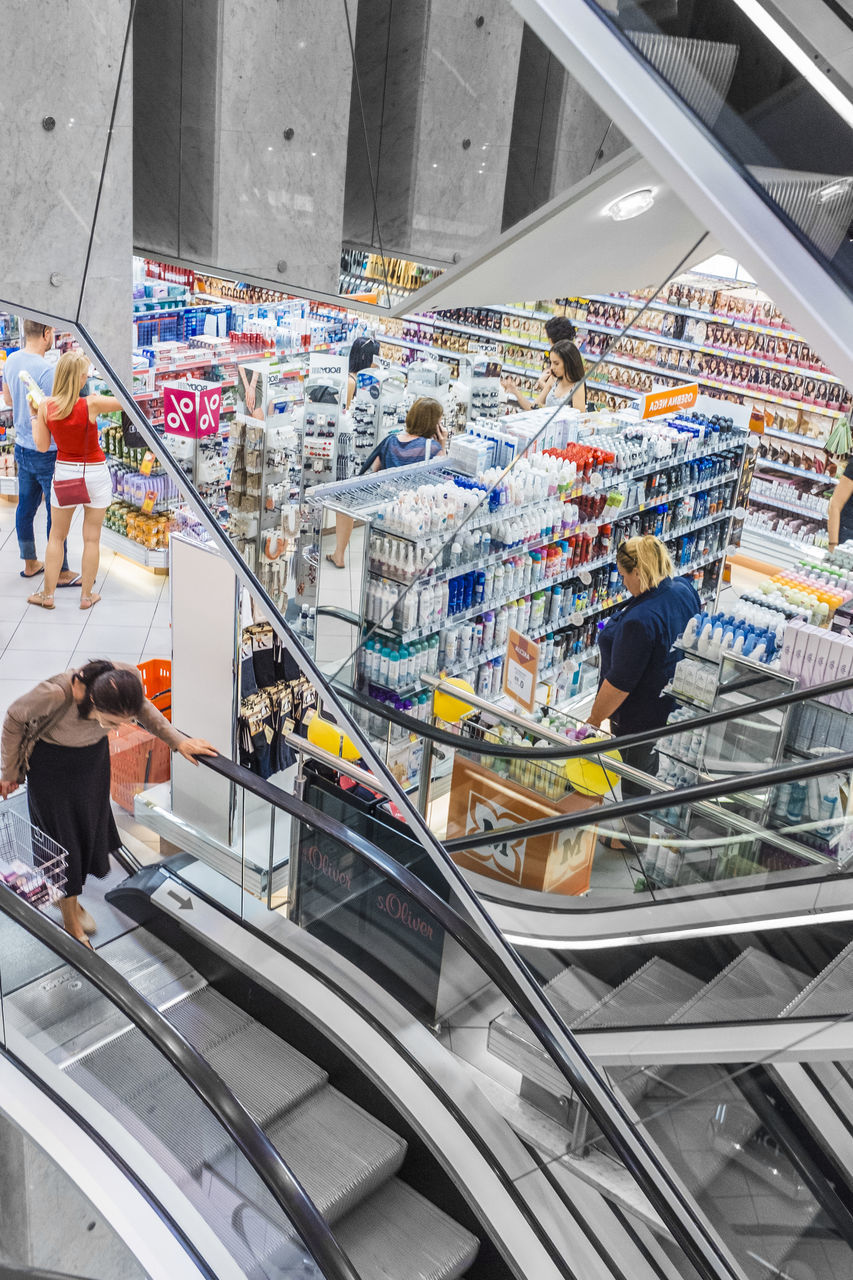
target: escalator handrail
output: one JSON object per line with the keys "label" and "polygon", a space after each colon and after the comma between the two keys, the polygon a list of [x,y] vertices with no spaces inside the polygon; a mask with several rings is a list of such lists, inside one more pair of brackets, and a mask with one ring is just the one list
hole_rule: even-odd
{"label": "escalator handrail", "polygon": [[[796,782],[836,772],[853,771],[853,753],[847,752],[808,762],[796,762],[731,778],[714,779],[675,790],[623,800],[595,811],[594,820],[599,823],[605,816],[608,821],[647,813],[652,811],[717,799],[751,790],[760,790],[789,782]],[[591,820],[590,811],[584,811],[536,820],[485,833],[455,838],[444,842],[448,853],[494,844],[496,838],[527,839],[589,824]],[[767,840],[772,843],[774,833],[768,828]]]}
{"label": "escalator handrail", "polygon": [[[474,926],[434,892],[419,877],[365,837],[297,797],[290,795],[222,755],[196,757],[200,764],[313,829],[318,830],[358,856],[411,897],[478,964],[541,1043],[569,1085],[577,1092],[605,1135],[701,1276],[735,1278],[729,1262],[640,1129],[635,1127],[617,1096],[610,1090],[557,1011],[548,1003],[549,1011],[562,1034],[559,1038],[543,1019],[528,990]],[[517,958],[536,994],[542,995],[541,988],[521,957]],[[682,1223],[685,1217],[691,1226],[687,1231]]]}
{"label": "escalator handrail", "polygon": [[[509,744],[466,740],[464,749],[472,754],[505,759],[563,760],[602,754],[602,750],[626,750],[638,745],[654,743],[659,739],[774,710],[853,689],[853,676],[842,679],[796,690],[751,703],[747,706],[725,708],[683,721],[633,733],[551,747],[513,746]],[[339,682],[333,681],[335,692],[346,700],[440,745],[459,749],[461,735],[447,731],[362,695]],[[456,686],[440,680],[434,687],[465,701],[468,695]],[[529,732],[535,736],[542,728],[530,721]],[[488,703],[488,711],[500,716],[500,709]]]}
{"label": "escalator handrail", "polygon": [[95,950],[80,945],[74,938],[5,885],[0,885],[0,910],[36,938],[105,995],[157,1048],[209,1109],[269,1191],[328,1280],[360,1280],[357,1273],[309,1195],[258,1124],[218,1074],[173,1025]]}

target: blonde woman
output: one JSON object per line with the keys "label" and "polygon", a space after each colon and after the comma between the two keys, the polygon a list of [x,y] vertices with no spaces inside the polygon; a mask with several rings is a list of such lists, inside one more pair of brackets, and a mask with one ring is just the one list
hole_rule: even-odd
{"label": "blonde woman", "polygon": [[[672,652],[672,645],[685,628],[690,618],[701,611],[701,602],[692,582],[685,578],[675,578],[672,559],[664,543],[652,534],[623,540],[617,551],[617,567],[631,600],[611,618],[597,636],[601,660],[599,689],[587,721],[596,727],[609,718],[612,732],[617,736],[662,727],[675,706],[674,698],[660,695],[674,674],[679,652]],[[625,762],[648,773],[654,771],[654,746],[642,744],[621,752]],[[643,793],[641,787],[624,779],[622,786],[624,796]]]}
{"label": "blonde woman", "polygon": [[[88,610],[101,599],[94,586],[99,564],[101,530],[106,509],[112,499],[112,486],[98,434],[97,414],[121,409],[120,402],[114,397],[99,395],[81,396],[89,374],[89,359],[83,352],[71,351],[61,355],[55,371],[52,395],[41,404],[33,426],[34,441],[39,452],[46,453],[55,442],[57,452],[51,496],[51,527],[45,558],[45,574],[42,590],[28,597],[29,603],[51,610],[55,608],[54,593],[62,566],[64,543],[77,505],[84,506],[82,576],[80,609]],[[71,495],[62,492],[62,482],[84,481],[85,490]]]}

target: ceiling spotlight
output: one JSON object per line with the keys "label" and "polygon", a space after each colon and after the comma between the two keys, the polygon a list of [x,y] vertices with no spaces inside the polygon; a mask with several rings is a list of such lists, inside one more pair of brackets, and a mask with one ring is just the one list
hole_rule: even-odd
{"label": "ceiling spotlight", "polygon": [[626,195],[614,201],[605,208],[604,213],[609,215],[615,221],[624,221],[638,216],[649,210],[654,204],[654,191],[650,188],[643,188]]}

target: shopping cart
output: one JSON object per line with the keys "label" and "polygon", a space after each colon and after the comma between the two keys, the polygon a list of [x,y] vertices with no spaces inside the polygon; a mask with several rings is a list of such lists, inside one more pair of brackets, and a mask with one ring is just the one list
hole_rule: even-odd
{"label": "shopping cart", "polygon": [[26,817],[15,811],[7,802],[0,805],[0,880],[32,905],[39,907],[56,904],[64,897],[67,880],[67,851],[53,839],[31,824]]}

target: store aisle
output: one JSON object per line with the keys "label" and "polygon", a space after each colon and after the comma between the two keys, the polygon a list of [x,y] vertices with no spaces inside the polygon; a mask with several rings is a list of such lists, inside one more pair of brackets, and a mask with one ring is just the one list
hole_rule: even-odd
{"label": "store aisle", "polygon": [[[15,526],[15,505],[0,502],[0,718],[12,701],[32,687],[40,679],[93,658],[102,656],[134,664],[150,657],[169,658],[171,653],[168,576],[157,576],[108,550],[102,551],[97,588],[104,598],[90,611],[79,610],[79,591],[75,588],[56,591],[56,608],[52,613],[27,604],[27,596],[41,583],[41,576],[32,583],[21,580]],[[80,567],[82,547],[82,511],[75,515],[69,540],[69,559],[72,567]],[[36,520],[36,539],[40,553],[44,548],[45,514],[42,507]]]}

